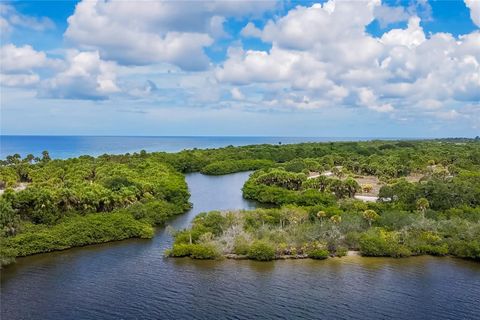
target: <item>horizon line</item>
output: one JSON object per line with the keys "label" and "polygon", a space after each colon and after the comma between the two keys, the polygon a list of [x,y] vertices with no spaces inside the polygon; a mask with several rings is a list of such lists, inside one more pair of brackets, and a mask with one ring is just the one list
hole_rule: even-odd
{"label": "horizon line", "polygon": [[68,134],[0,134],[0,138],[3,137],[122,137],[155,138],[339,138],[346,139],[350,138],[363,139],[405,139],[409,140],[424,139],[450,139],[454,138],[473,139],[479,136],[474,136],[470,137],[466,136],[445,136],[441,137],[429,136],[405,137],[399,136],[291,136],[269,135],[100,135],[80,134],[76,135]]}

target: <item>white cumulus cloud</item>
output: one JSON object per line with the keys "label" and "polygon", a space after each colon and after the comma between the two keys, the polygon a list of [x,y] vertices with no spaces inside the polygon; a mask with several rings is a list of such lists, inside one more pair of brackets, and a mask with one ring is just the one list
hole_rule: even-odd
{"label": "white cumulus cloud", "polygon": [[382,27],[386,27],[390,24],[398,22],[406,21],[409,19],[410,15],[405,8],[401,6],[397,7],[393,7],[385,5],[375,7],[374,14],[376,18],[379,22]]}
{"label": "white cumulus cloud", "polygon": [[479,27],[480,27],[480,1],[478,0],[464,0],[464,1],[466,5],[470,10],[470,15],[473,22]]}
{"label": "white cumulus cloud", "polygon": [[143,65],[164,62],[174,64],[186,70],[199,70],[206,69],[209,65],[209,60],[203,49],[213,44],[215,38],[227,36],[222,27],[226,16],[240,17],[246,15],[254,15],[275,7],[275,3],[271,1],[256,2],[255,4],[243,1],[168,1],[148,2],[148,6],[132,1],[122,1],[86,0],[77,4],[74,14],[68,18],[68,27],[65,33],[65,37],[82,48],[98,50],[103,59],[114,60],[120,64]]}
{"label": "white cumulus cloud", "polygon": [[[242,31],[244,36],[255,36],[272,45],[270,50],[246,50],[236,45],[229,49],[226,61],[215,69],[218,82],[240,86],[255,83],[265,91],[263,105],[268,106],[291,106],[301,108],[310,107],[362,107],[376,112],[397,114],[397,118],[404,118],[402,114],[413,114],[416,107],[420,112],[443,113],[466,102],[478,104],[480,100],[480,31],[475,31],[457,38],[447,33],[436,33],[427,35],[420,24],[421,18],[413,13],[409,14],[407,28],[391,29],[378,38],[367,33],[365,29],[379,14],[380,3],[376,1],[330,1],[322,5],[298,6],[283,16],[271,19],[260,29],[249,22]],[[398,17],[390,17],[390,21],[408,18],[405,13],[388,12]]]}
{"label": "white cumulus cloud", "polygon": [[261,37],[261,30],[256,27],[252,22],[248,22],[246,26],[241,30],[241,35],[244,37]]}
{"label": "white cumulus cloud", "polygon": [[47,63],[47,58],[45,52],[39,52],[35,50],[29,45],[18,47],[12,44],[8,44],[1,47],[0,50],[1,68],[2,72],[16,72],[31,71],[36,68],[44,67]]}
{"label": "white cumulus cloud", "polygon": [[48,59],[45,53],[34,49],[30,45],[26,45],[18,47],[12,44],[8,44],[0,47],[0,85],[15,87],[28,87],[40,82],[39,70],[56,67],[59,63],[59,61]]}
{"label": "white cumulus cloud", "polygon": [[406,46],[410,48],[417,46],[424,42],[426,38],[422,28],[420,25],[420,18],[416,17],[409,18],[409,20],[407,29],[394,29],[384,34],[381,38],[381,42],[386,45],[396,46],[401,45]]}
{"label": "white cumulus cloud", "polygon": [[81,52],[74,50],[67,54],[66,61],[67,65],[65,69],[57,74],[53,77],[43,81],[39,96],[47,98],[78,99],[99,100],[108,98],[109,94],[115,93],[120,91],[116,83],[116,64],[109,61],[103,61],[100,57],[98,51],[88,52]]}

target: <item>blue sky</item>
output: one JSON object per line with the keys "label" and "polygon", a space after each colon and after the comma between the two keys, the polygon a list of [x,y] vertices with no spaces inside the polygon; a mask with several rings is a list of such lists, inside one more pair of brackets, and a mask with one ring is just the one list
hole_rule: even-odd
{"label": "blue sky", "polygon": [[450,1],[402,0],[328,1],[189,1],[90,1],[5,1],[0,4],[1,49],[1,134],[133,135],[235,135],[415,137],[474,136],[480,134],[480,0]]}

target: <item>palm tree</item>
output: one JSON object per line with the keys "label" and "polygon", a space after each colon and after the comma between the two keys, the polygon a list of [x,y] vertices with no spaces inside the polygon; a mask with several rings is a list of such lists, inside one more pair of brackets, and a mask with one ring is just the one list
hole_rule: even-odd
{"label": "palm tree", "polygon": [[42,161],[46,161],[44,162],[51,160],[48,150],[47,152],[46,150],[42,152]]}
{"label": "palm tree", "polygon": [[334,215],[329,219],[335,224],[339,224],[342,220],[341,216],[339,215]]}
{"label": "palm tree", "polygon": [[379,217],[379,215],[373,210],[365,210],[363,213],[363,218],[369,223],[369,227],[371,227],[373,221],[377,220]]}
{"label": "palm tree", "polygon": [[425,213],[427,209],[428,209],[430,205],[428,200],[425,198],[419,198],[416,202],[417,211],[418,209],[422,214],[422,218],[425,219]]}
{"label": "palm tree", "polygon": [[318,211],[316,215],[319,220],[320,218],[320,225],[323,226],[323,220],[326,216],[326,212],[324,211]]}
{"label": "palm tree", "polygon": [[365,184],[362,186],[363,192],[368,193],[369,193],[373,190],[373,186],[370,184]]}
{"label": "palm tree", "polygon": [[346,194],[346,189],[344,184],[341,180],[337,179],[333,179],[329,185],[329,190],[335,194],[337,198],[343,198]]}
{"label": "palm tree", "polygon": [[292,211],[290,216],[289,218],[289,222],[293,224],[300,224],[305,222],[308,218],[308,212],[304,210],[300,209],[296,209]]}
{"label": "palm tree", "polygon": [[321,192],[324,192],[326,189],[330,181],[329,180],[326,176],[321,175],[315,179],[318,181],[319,188]]}
{"label": "palm tree", "polygon": [[291,211],[287,208],[282,208],[280,212],[280,224],[282,229],[287,225],[287,221],[288,222],[291,215]]}
{"label": "palm tree", "polygon": [[13,155],[8,155],[6,158],[8,164],[18,164],[20,161],[21,157],[18,153]]}
{"label": "palm tree", "polygon": [[28,154],[25,158],[24,160],[29,163],[32,163],[35,158],[33,154]]}
{"label": "palm tree", "polygon": [[345,180],[344,185],[347,193],[350,198],[354,197],[356,193],[357,192],[361,190],[361,188],[357,181],[352,178],[349,178]]}
{"label": "palm tree", "polygon": [[332,168],[331,172],[336,176],[339,178],[342,178],[343,177],[343,173],[341,169],[337,166],[336,166]]}

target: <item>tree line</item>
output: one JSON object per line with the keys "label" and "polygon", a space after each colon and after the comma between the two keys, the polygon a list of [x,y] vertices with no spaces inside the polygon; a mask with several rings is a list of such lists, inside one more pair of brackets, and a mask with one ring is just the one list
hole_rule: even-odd
{"label": "tree line", "polygon": [[7,264],[14,257],[84,245],[134,237],[153,237],[153,225],[163,224],[170,216],[184,212],[190,207],[188,189],[183,175],[175,170],[171,165],[159,162],[152,158],[142,159],[135,157],[105,157],[95,158],[87,156],[64,160],[52,160],[45,155],[38,161],[24,161],[17,157],[0,167],[1,179],[4,186],[14,186],[20,183],[28,185],[24,190],[6,189],[0,197],[0,216],[2,260]]}
{"label": "tree line", "polygon": [[[470,240],[474,249],[479,234],[474,232],[480,197],[480,144],[479,140],[453,140],[310,143],[286,145],[261,145],[199,150],[185,150],[177,153],[147,152],[120,155],[84,156],[64,160],[52,159],[46,150],[39,158],[29,154],[23,158],[18,154],[10,156],[0,162],[0,222],[2,261],[9,262],[16,256],[132,237],[150,237],[153,233],[152,225],[164,223],[171,215],[181,213],[189,208],[189,193],[182,173],[201,172],[208,174],[223,174],[248,170],[257,170],[243,187],[244,196],[281,207],[291,205],[323,212],[330,218],[342,224],[348,221],[350,206],[363,208],[353,212],[362,217],[365,210],[373,210],[380,218],[371,218],[369,225],[386,229],[384,233],[375,233],[376,237],[388,239],[387,243],[391,243],[388,232],[400,232],[401,228],[390,229],[377,223],[383,219],[405,221],[414,213],[421,212],[427,222],[434,218],[442,227],[449,225],[453,235],[465,234],[462,244]],[[361,186],[354,179],[356,175],[376,175],[384,184],[379,193],[380,202],[364,204],[352,199]],[[331,171],[333,176],[307,179],[308,173]],[[411,173],[419,174],[423,177],[418,183],[406,180]],[[406,240],[397,235],[399,244]],[[457,255],[472,256],[476,254],[463,253]],[[456,246],[451,241],[448,248]],[[370,211],[366,216],[375,217]],[[458,233],[452,226],[458,226]]]}

